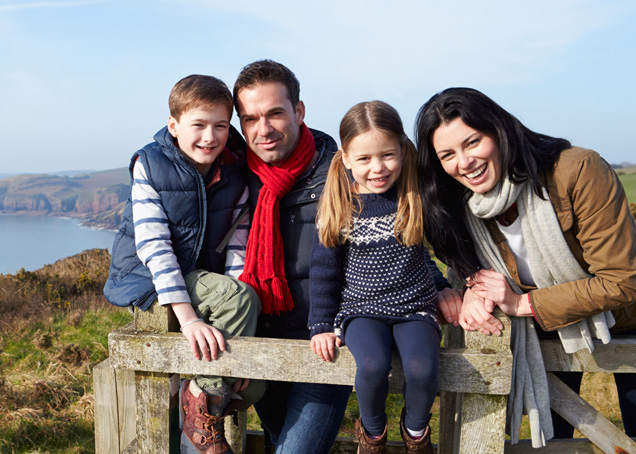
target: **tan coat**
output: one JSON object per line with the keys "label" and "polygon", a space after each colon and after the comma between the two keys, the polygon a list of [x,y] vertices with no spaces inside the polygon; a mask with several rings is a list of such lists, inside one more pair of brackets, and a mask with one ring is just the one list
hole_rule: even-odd
{"label": "tan coat", "polygon": [[594,277],[540,289],[525,287],[520,284],[515,259],[493,218],[485,223],[499,249],[511,275],[524,291],[530,291],[530,301],[536,319],[544,330],[552,331],[603,311],[612,310],[617,322],[613,332],[636,328],[636,224],[630,212],[623,187],[613,169],[594,151],[576,147],[563,151],[554,166],[553,170],[546,175],[545,183],[564,236],[572,252],[584,270]]}

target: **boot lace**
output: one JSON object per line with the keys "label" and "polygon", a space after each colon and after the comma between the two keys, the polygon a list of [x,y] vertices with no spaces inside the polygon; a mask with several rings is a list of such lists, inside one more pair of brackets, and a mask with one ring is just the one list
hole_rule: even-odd
{"label": "boot lace", "polygon": [[205,445],[207,441],[211,441],[216,450],[216,440],[224,438],[224,427],[223,423],[226,416],[221,417],[217,417],[209,414],[205,411],[203,407],[199,407],[198,410],[201,415],[207,420],[203,424],[203,429],[211,433],[211,436],[202,436],[200,444]]}

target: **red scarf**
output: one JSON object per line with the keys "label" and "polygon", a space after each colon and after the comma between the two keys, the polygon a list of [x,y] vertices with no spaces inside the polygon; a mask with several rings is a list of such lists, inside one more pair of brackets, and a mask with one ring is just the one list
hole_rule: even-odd
{"label": "red scarf", "polygon": [[290,191],[298,178],[309,165],[315,153],[315,141],[307,126],[302,123],[299,143],[290,156],[279,166],[272,166],[262,161],[252,150],[248,149],[247,156],[248,167],[260,178],[263,185],[260,191],[251,226],[247,246],[244,270],[239,279],[253,287],[261,300],[262,312],[269,315],[291,311],[294,305],[285,276],[283,239],[280,230],[280,217],[279,200]]}

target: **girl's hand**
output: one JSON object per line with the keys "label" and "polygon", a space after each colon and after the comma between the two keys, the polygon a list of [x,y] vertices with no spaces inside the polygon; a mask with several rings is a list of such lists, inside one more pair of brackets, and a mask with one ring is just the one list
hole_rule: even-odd
{"label": "girl's hand", "polygon": [[481,270],[468,277],[467,284],[475,294],[480,297],[494,302],[506,314],[512,316],[521,317],[532,316],[532,312],[527,294],[518,294],[513,291],[508,284],[504,275],[493,270]]}
{"label": "girl's hand", "polygon": [[225,343],[223,335],[219,330],[208,324],[202,321],[197,321],[182,328],[182,332],[187,338],[194,356],[197,360],[201,359],[201,352],[205,361],[216,360],[218,356],[218,351],[225,351]]}
{"label": "girl's hand", "polygon": [[444,320],[440,320],[440,324],[451,323],[455,326],[459,326],[459,318],[462,306],[462,300],[460,292],[456,290],[448,288],[445,288],[437,294],[435,301]]}
{"label": "girl's hand", "polygon": [[335,347],[340,347],[343,341],[332,332],[330,333],[323,333],[315,335],[311,338],[310,346],[312,351],[324,361],[332,361],[335,357]]}
{"label": "girl's hand", "polygon": [[503,327],[502,323],[498,319],[491,314],[494,309],[494,303],[479,296],[474,293],[469,287],[464,294],[463,302],[459,319],[459,323],[465,330],[472,331],[479,331],[485,335],[494,334],[499,336]]}

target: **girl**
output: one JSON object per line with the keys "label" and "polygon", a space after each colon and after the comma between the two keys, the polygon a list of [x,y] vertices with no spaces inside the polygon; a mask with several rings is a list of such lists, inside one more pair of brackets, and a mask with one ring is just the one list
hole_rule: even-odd
{"label": "girl", "polygon": [[[421,109],[416,122],[419,167],[427,209],[425,233],[441,260],[450,266],[459,277],[468,277],[468,283],[458,320],[464,329],[497,334],[502,326],[491,314],[495,304],[513,318],[513,349],[530,351],[537,337],[548,337],[558,332],[566,352],[570,353],[591,345],[591,339],[585,335],[587,323],[604,342],[609,341],[609,327],[616,321],[611,334],[636,330],[636,227],[620,182],[611,167],[594,151],[571,146],[567,140],[535,133],[485,95],[470,88],[450,88],[432,97]],[[636,374],[615,374],[626,434],[636,437]],[[549,412],[537,399],[536,406],[540,415],[537,425],[531,422],[533,445],[540,445],[552,435]],[[512,441],[516,441],[520,415],[511,410],[518,408],[511,392],[508,415]],[[554,435],[558,438],[572,437],[573,428],[554,413]],[[556,374],[578,392],[582,373],[568,372]],[[514,394],[527,400],[529,383],[545,381],[544,377],[535,376]],[[544,369],[539,350],[539,363],[528,368],[528,373]],[[448,320],[454,317],[443,304],[440,308]],[[515,374],[519,375],[520,358],[515,354]],[[515,326],[526,332],[525,339],[515,333]],[[529,408],[535,404],[524,399],[523,405]]]}
{"label": "girl", "polygon": [[450,287],[428,255],[422,232],[422,205],[417,182],[414,146],[406,136],[398,112],[383,101],[358,103],[345,114],[340,126],[341,147],[333,159],[318,209],[317,228],[310,260],[310,308],[309,323],[312,351],[326,361],[334,359],[335,348],[346,342],[355,359],[357,367],[355,384],[361,415],[356,424],[360,453],[386,452],[387,424],[385,409],[392,348],[396,347],[401,359],[405,377],[404,392],[405,404],[401,419],[401,431],[408,453],[433,453],[428,423],[437,388],[440,331],[436,303],[439,291],[440,299],[459,300],[459,295]]}

